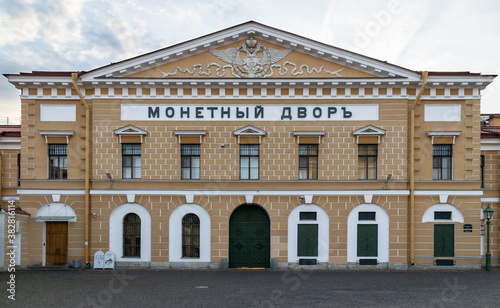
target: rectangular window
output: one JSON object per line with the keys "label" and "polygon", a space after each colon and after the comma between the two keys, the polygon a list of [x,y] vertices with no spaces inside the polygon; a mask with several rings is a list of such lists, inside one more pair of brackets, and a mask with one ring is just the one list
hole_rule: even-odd
{"label": "rectangular window", "polygon": [[435,211],[434,214],[434,219],[437,220],[451,220],[451,211]]}
{"label": "rectangular window", "polygon": [[259,179],[259,145],[249,144],[240,145],[240,179],[246,180],[250,179],[251,180],[255,180]]}
{"label": "rectangular window", "polygon": [[452,145],[445,145],[439,144],[433,146],[433,180],[451,180],[452,176]]}
{"label": "rectangular window", "polygon": [[484,173],[485,169],[485,155],[481,155],[480,158],[480,172],[481,184],[481,188],[484,188],[485,186],[485,177]]}
{"label": "rectangular window", "polygon": [[358,220],[373,220],[373,222],[376,218],[376,213],[374,212],[359,212],[358,215]]}
{"label": "rectangular window", "polygon": [[49,168],[49,179],[67,179],[67,144],[48,144]]}
{"label": "rectangular window", "polygon": [[315,145],[307,144],[299,144],[299,179],[301,180],[314,179],[318,179],[318,145],[314,144]]}
{"label": "rectangular window", "polygon": [[317,213],[315,212],[300,212],[300,220],[316,220],[317,218]]}
{"label": "rectangular window", "polygon": [[200,144],[181,144],[181,179],[188,179],[195,180],[200,179]]}
{"label": "rectangular window", "polygon": [[377,180],[377,165],[378,145],[374,144],[360,144],[358,147],[358,175],[359,179],[366,180]]}
{"label": "rectangular window", "polygon": [[129,179],[134,178],[141,179],[141,144],[122,144],[122,179]]}

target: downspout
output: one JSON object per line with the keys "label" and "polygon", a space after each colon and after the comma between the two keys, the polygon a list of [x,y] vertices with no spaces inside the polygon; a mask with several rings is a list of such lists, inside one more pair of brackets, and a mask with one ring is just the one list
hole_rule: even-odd
{"label": "downspout", "polygon": [[415,180],[414,176],[415,170],[415,108],[420,99],[427,84],[427,80],[428,72],[422,72],[423,83],[410,110],[410,129],[411,133],[410,142],[410,264],[414,266],[415,250],[415,188]]}
{"label": "downspout", "polygon": [[86,113],[85,114],[86,127],[85,140],[86,141],[85,146],[85,248],[85,264],[88,265],[89,263],[89,237],[90,197],[90,110],[88,105],[77,84],[78,73],[72,73],[72,80],[74,88],[78,95],[85,108]]}

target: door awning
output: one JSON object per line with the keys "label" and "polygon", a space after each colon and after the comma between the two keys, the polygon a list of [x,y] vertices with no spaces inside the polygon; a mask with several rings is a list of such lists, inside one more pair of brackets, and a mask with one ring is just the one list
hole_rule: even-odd
{"label": "door awning", "polygon": [[77,221],[75,212],[71,207],[63,203],[50,203],[41,207],[38,211],[35,217],[35,221],[68,221],[75,222]]}

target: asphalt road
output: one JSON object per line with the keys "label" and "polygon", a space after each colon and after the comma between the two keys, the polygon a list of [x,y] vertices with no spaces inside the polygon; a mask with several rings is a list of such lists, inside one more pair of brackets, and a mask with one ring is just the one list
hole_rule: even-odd
{"label": "asphalt road", "polygon": [[41,271],[17,271],[15,279],[15,301],[8,299],[9,273],[5,272],[0,273],[2,288],[0,307],[180,307],[456,307],[500,307],[500,272],[465,271],[459,272],[407,271],[403,272],[377,271],[316,271],[312,272],[255,270],[201,271],[109,271],[78,270],[56,271],[39,270]]}

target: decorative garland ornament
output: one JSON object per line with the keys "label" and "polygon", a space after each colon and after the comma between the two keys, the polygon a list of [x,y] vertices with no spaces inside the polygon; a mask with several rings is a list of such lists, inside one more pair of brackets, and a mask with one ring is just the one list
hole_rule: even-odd
{"label": "decorative garland ornament", "polygon": [[[260,78],[271,77],[274,73],[273,68],[278,68],[278,74],[282,76],[287,75],[288,69],[284,66],[289,65],[294,67],[291,73],[293,76],[316,73],[324,72],[339,77],[343,76],[339,74],[343,69],[331,72],[322,65],[319,69],[303,64],[298,67],[294,62],[286,61],[283,65],[277,64],[273,64],[284,58],[293,51],[290,49],[278,50],[266,47],[252,38],[250,38],[236,48],[229,48],[225,50],[211,50],[210,52],[218,58],[228,64],[222,65],[215,63],[209,63],[205,70],[202,64],[194,64],[192,70],[186,68],[185,70],[177,66],[173,72],[167,73],[159,70],[163,78],[177,75],[177,73],[186,73],[193,75],[197,70],[199,75],[210,76],[212,72],[209,67],[216,66],[216,77],[224,77],[226,74],[226,69],[230,69],[233,76],[240,78]],[[303,68],[306,69],[305,73]]]}

